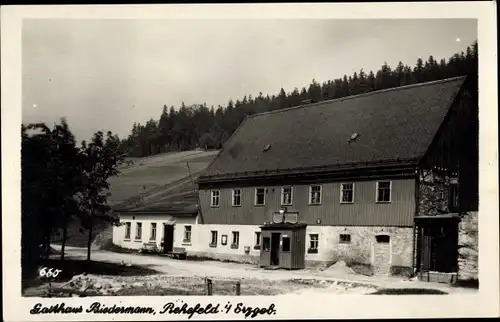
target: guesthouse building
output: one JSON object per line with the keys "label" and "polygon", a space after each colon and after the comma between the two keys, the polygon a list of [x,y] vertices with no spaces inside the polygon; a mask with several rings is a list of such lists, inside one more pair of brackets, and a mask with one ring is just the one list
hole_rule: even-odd
{"label": "guesthouse building", "polygon": [[[464,212],[477,210],[478,188],[478,122],[477,89],[465,76],[383,90],[248,116],[228,140],[219,154],[198,179],[199,206],[192,220],[190,243],[180,241],[189,253],[200,256],[288,268],[323,266],[342,260],[349,264],[368,264],[375,273],[386,274],[397,271],[420,272],[457,272],[458,221]],[[176,240],[185,237],[185,230],[175,233]],[[148,215],[146,226],[153,223],[154,215]],[[133,244],[135,236],[128,242]]]}

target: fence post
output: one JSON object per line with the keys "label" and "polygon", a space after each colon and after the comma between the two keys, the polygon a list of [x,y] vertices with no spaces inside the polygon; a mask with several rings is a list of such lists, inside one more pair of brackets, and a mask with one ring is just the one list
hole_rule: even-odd
{"label": "fence post", "polygon": [[212,285],[213,287],[212,280],[208,278],[206,280],[207,291],[207,295],[211,296],[212,294],[213,296],[213,292]]}
{"label": "fence post", "polygon": [[236,283],[236,295],[239,296],[240,296],[241,290],[241,283],[242,282],[238,281]]}

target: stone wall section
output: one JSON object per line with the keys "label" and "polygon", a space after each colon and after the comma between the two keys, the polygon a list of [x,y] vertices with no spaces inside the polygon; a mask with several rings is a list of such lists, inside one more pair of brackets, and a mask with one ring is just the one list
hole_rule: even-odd
{"label": "stone wall section", "polygon": [[469,279],[477,280],[478,278],[478,212],[470,212],[464,214],[459,225],[459,240],[458,244],[459,250],[459,264],[459,279],[466,280],[471,280]]}

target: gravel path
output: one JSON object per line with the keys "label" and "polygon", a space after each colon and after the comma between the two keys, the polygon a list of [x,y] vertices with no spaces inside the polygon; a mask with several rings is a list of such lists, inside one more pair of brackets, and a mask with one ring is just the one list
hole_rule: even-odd
{"label": "gravel path", "polygon": [[[91,253],[92,260],[99,261],[117,263],[125,262],[134,265],[144,266],[157,271],[162,275],[167,275],[171,277],[182,277],[187,278],[192,277],[201,278],[208,277],[218,279],[260,280],[275,281],[298,280],[320,280],[345,284],[347,283],[351,286],[369,286],[381,288],[418,288],[437,289],[449,293],[473,293],[478,291],[474,289],[451,287],[446,284],[431,283],[405,280],[400,277],[376,276],[367,276],[351,274],[337,274],[325,271],[313,270],[286,271],[282,270],[265,270],[254,265],[213,261],[199,261],[179,260],[151,255],[127,254],[98,250]],[[86,258],[86,248],[66,247],[66,253],[69,258],[82,259]],[[59,250],[60,246],[54,245],[54,248]],[[324,287],[321,291],[326,291],[329,287]]]}

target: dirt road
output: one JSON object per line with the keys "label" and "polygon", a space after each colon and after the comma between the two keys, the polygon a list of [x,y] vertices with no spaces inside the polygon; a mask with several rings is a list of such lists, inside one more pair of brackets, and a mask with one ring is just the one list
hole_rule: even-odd
{"label": "dirt road", "polygon": [[[219,279],[260,280],[275,281],[298,280],[319,280],[353,286],[370,286],[380,288],[418,288],[435,289],[450,293],[464,293],[477,292],[477,290],[464,288],[452,287],[446,284],[430,283],[415,281],[404,280],[400,277],[378,276],[365,276],[353,274],[343,275],[335,275],[331,273],[319,270],[306,270],[290,271],[261,269],[255,265],[231,263],[214,261],[201,261],[177,260],[153,255],[125,254],[98,250],[91,253],[92,260],[115,263],[123,262],[146,267],[156,270],[162,275],[172,277],[187,278],[191,277],[202,278],[207,277]],[[86,255],[86,248],[66,247],[66,253],[69,257],[77,259],[84,259]],[[59,250],[61,246],[53,246]]]}

